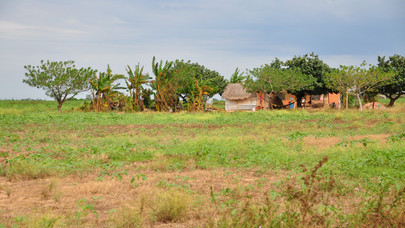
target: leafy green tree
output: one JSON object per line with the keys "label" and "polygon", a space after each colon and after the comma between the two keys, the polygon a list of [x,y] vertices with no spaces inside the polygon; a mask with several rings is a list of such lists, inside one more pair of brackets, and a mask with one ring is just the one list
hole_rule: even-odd
{"label": "leafy green tree", "polygon": [[27,77],[22,81],[30,86],[42,89],[46,91],[46,95],[55,99],[58,103],[57,109],[61,112],[61,108],[64,102],[71,99],[79,93],[84,92],[90,89],[89,82],[90,78],[96,73],[96,70],[92,70],[90,67],[77,69],[73,61],[62,61],[58,62],[44,61],[42,60],[40,66],[35,66],[27,65],[23,67],[28,71],[25,75]]}
{"label": "leafy green tree", "polygon": [[401,96],[405,94],[405,57],[400,55],[396,55],[390,56],[388,60],[385,60],[385,56],[382,57],[378,56],[378,65],[384,72],[393,71],[395,75],[391,80],[389,80],[387,84],[382,86],[378,88],[378,92],[384,95],[390,99],[388,107],[392,107],[397,99],[401,97]]}
{"label": "leafy green tree", "polygon": [[368,65],[364,61],[359,67],[349,66],[340,66],[339,70],[332,71],[331,73],[326,74],[326,78],[327,84],[331,88],[339,90],[346,90],[347,94],[349,91],[356,96],[359,106],[359,110],[362,111],[363,110],[361,98],[362,95],[371,90],[376,88],[379,85],[391,79],[394,75],[390,72],[385,72],[380,68],[374,66],[370,66],[367,70],[366,66]]}
{"label": "leafy green tree", "polygon": [[173,66],[173,70],[176,75],[176,81],[181,85],[177,91],[185,100],[190,93],[190,86],[195,84],[195,78],[200,85],[204,84],[204,86],[208,86],[213,89],[209,92],[208,96],[212,97],[216,94],[222,94],[228,82],[218,72],[208,69],[204,66],[197,63],[193,63],[190,61],[185,62],[184,60],[176,60]]}
{"label": "leafy green tree", "polygon": [[345,99],[345,106],[347,110],[348,108],[348,101],[349,89],[353,86],[354,82],[354,80],[353,82],[354,76],[357,72],[356,68],[352,66],[340,66],[340,68],[338,69],[333,69],[329,72],[325,74],[325,79],[324,79],[326,86],[332,90],[335,90],[345,94],[346,98]]}
{"label": "leafy green tree", "polygon": [[248,76],[245,76],[243,72],[239,72],[241,71],[237,68],[236,68],[234,73],[231,75],[230,79],[230,83],[240,83],[244,81],[247,77]]}
{"label": "leafy green tree", "polygon": [[108,104],[107,105],[110,110],[112,107],[112,102],[113,98],[117,96],[118,92],[118,89],[124,89],[119,83],[115,83],[120,79],[125,79],[124,75],[120,74],[113,74],[108,64],[106,72],[100,72],[98,77],[97,75],[90,80],[90,83],[92,88],[93,102],[94,110],[99,111],[101,110],[104,104]]}
{"label": "leafy green tree", "polygon": [[294,56],[292,60],[287,60],[284,64],[287,68],[299,70],[304,74],[311,77],[315,78],[314,85],[310,89],[306,88],[298,90],[294,93],[297,97],[298,106],[299,104],[300,106],[301,98],[307,94],[317,95],[322,94],[326,94],[330,92],[335,92],[327,87],[325,83],[324,78],[325,73],[330,72],[330,67],[320,59],[319,59],[318,55],[316,55],[313,53],[310,54],[306,54],[302,56]]}
{"label": "leafy green tree", "polygon": [[[260,67],[249,71],[250,75],[244,84],[249,92],[263,92],[273,94],[284,92],[288,91],[292,93],[306,88],[309,89],[313,84],[315,80],[312,76],[306,75],[294,68],[290,69],[277,68],[276,64],[274,64],[276,60],[270,64],[266,64]],[[272,99],[270,99],[269,106],[272,107]]]}
{"label": "leafy green tree", "polygon": [[135,66],[134,71],[130,68],[130,66],[127,67],[128,78],[126,78],[127,89],[128,89],[131,95],[132,101],[132,108],[135,110],[139,111],[143,111],[144,109],[144,104],[142,98],[141,100],[142,91],[144,90],[143,85],[149,83],[149,79],[151,79],[148,74],[143,74],[143,71],[144,67],[140,67],[139,63],[138,65]]}

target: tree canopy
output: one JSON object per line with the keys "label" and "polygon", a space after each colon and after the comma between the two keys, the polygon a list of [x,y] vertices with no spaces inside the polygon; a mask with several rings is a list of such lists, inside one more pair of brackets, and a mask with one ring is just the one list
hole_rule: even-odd
{"label": "tree canopy", "polygon": [[396,55],[390,56],[388,60],[385,60],[385,56],[382,57],[378,56],[378,65],[384,72],[392,71],[396,75],[392,79],[388,81],[388,83],[378,88],[378,92],[384,95],[390,99],[389,107],[392,107],[397,99],[401,97],[401,95],[405,94],[405,57],[400,55]]}
{"label": "tree canopy", "polygon": [[190,61],[185,62],[184,60],[176,60],[173,66],[173,70],[176,75],[176,79],[182,88],[179,88],[178,93],[183,94],[190,94],[190,88],[191,84],[195,84],[194,78],[200,85],[204,85],[210,87],[211,89],[207,95],[211,97],[218,93],[221,95],[226,87],[227,83],[223,76],[221,76],[218,72],[208,69],[204,66],[197,63],[193,63]]}
{"label": "tree canopy", "polygon": [[324,75],[331,70],[329,66],[321,60],[318,56],[313,53],[309,54],[306,54],[302,56],[294,56],[291,60],[287,60],[284,64],[287,68],[291,69],[295,69],[300,71],[304,74],[311,77],[315,78],[313,86],[309,88],[304,88],[300,90],[296,90],[294,93],[297,97],[298,103],[300,103],[302,97],[306,94],[311,94],[315,95],[324,94],[331,92],[333,92],[333,90],[327,87],[324,80]]}
{"label": "tree canopy", "polygon": [[80,93],[90,89],[90,79],[97,71],[90,68],[83,68],[77,69],[73,61],[63,61],[57,62],[45,61],[41,60],[41,65],[36,66],[27,65],[23,67],[29,72],[25,73],[26,78],[22,81],[30,86],[42,89],[46,91],[46,95],[55,99],[58,103],[58,109],[60,112],[63,103]]}
{"label": "tree canopy", "polygon": [[329,88],[333,88],[348,93],[349,91],[355,95],[358,101],[360,111],[364,109],[362,107],[361,96],[372,89],[377,87],[380,84],[391,79],[393,75],[391,72],[385,72],[378,68],[374,66],[369,66],[368,69],[365,61],[359,67],[353,66],[342,66],[338,69],[326,74],[325,77],[326,84]]}
{"label": "tree canopy", "polygon": [[272,62],[273,63],[263,65],[260,67],[249,71],[249,76],[245,83],[245,86],[249,92],[263,92],[272,94],[273,93],[285,92],[287,91],[293,93],[300,90],[306,89],[310,89],[314,83],[315,80],[312,76],[303,74],[302,72],[295,68],[288,69],[286,68],[279,68],[279,60],[277,59]]}

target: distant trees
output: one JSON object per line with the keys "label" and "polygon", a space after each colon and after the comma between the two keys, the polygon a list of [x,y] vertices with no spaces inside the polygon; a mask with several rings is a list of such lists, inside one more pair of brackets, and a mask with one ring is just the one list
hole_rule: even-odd
{"label": "distant trees", "polygon": [[[249,76],[245,83],[245,87],[247,87],[248,91],[255,92],[263,92],[271,94],[276,93],[288,91],[292,93],[305,89],[310,89],[314,83],[315,80],[312,76],[303,74],[301,71],[296,68],[282,68],[281,69],[278,58],[271,63],[263,65],[262,66],[249,71]],[[272,107],[272,99],[270,99],[270,107]]]}
{"label": "distant trees", "polygon": [[327,87],[324,80],[326,78],[323,76],[331,70],[329,66],[320,59],[318,55],[312,54],[306,54],[302,56],[294,56],[291,60],[287,60],[284,64],[280,60],[278,65],[282,64],[289,69],[293,69],[298,70],[309,77],[313,77],[315,80],[312,87],[308,87],[297,90],[293,94],[297,96],[298,105],[301,101],[301,98],[307,94],[317,95],[324,94],[328,94],[329,92],[333,92],[333,89]]}
{"label": "distant trees", "polygon": [[[92,89],[92,102],[87,107],[91,110],[99,111],[107,109],[112,110],[117,106],[131,110],[142,111],[146,108],[155,108],[159,111],[176,111],[181,108],[186,108],[190,111],[201,111],[205,109],[205,100],[217,94],[221,95],[228,83],[242,83],[251,92],[266,92],[265,100],[269,98],[271,108],[274,101],[271,96],[282,91],[296,95],[298,105],[306,94],[316,95],[340,92],[346,94],[346,109],[348,105],[348,94],[351,93],[356,96],[361,111],[362,103],[361,99],[364,94],[372,98],[378,93],[383,94],[390,99],[389,107],[393,106],[396,100],[405,93],[405,57],[398,55],[391,56],[386,61],[385,57],[378,56],[378,67],[374,66],[366,67],[365,63],[359,67],[353,66],[342,66],[337,69],[332,69],[317,56],[313,53],[300,56],[295,56],[291,59],[284,62],[276,58],[268,64],[242,72],[237,67],[228,81],[217,72],[197,63],[181,60],[158,62],[154,56],[152,60],[152,70],[154,78],[143,72],[144,68],[138,63],[133,69],[127,65],[127,77],[121,74],[113,74],[109,66],[106,72],[102,72],[96,75],[97,71],[90,68],[84,68],[76,69],[73,61],[58,62],[42,61],[40,66],[23,66],[27,71],[24,83],[45,90],[47,95],[58,101],[58,110],[61,110],[62,104],[82,92]],[[126,88],[120,87],[119,80],[125,80]],[[127,89],[129,96],[122,93],[120,89]]]}
{"label": "distant trees", "polygon": [[63,61],[57,62],[45,61],[41,60],[41,65],[36,66],[27,65],[23,67],[29,72],[25,73],[26,78],[22,81],[30,86],[39,88],[45,90],[47,95],[55,99],[58,103],[57,109],[61,112],[61,108],[64,102],[72,98],[82,92],[89,90],[90,88],[89,80],[97,71],[90,68],[83,68],[77,69],[73,61]]}
{"label": "distant trees", "polygon": [[362,111],[363,109],[362,105],[361,96],[372,89],[376,88],[378,85],[382,85],[382,83],[391,79],[393,75],[391,72],[385,72],[374,66],[370,66],[367,70],[366,65],[367,65],[364,61],[359,67],[351,66],[342,66],[338,69],[326,74],[325,79],[329,88],[337,89],[348,94],[349,91],[355,95],[357,99],[359,106],[359,110]]}
{"label": "distant trees", "polygon": [[195,111],[204,110],[205,98],[214,96],[216,93],[222,94],[227,84],[226,79],[217,72],[209,69],[197,63],[193,63],[189,61],[186,62],[182,60],[176,60],[173,66],[172,70],[175,75],[175,79],[178,85],[177,88],[177,94],[187,105],[189,111]]}
{"label": "distant trees", "polygon": [[126,78],[126,82],[128,91],[130,92],[130,94],[132,101],[132,109],[138,111],[143,111],[145,106],[144,102],[141,98],[142,94],[145,94],[143,85],[148,84],[150,79],[149,74],[143,74],[143,72],[144,66],[140,67],[139,63],[137,64],[133,71],[128,65],[127,68],[128,78]]}
{"label": "distant trees", "polygon": [[118,96],[118,89],[122,89],[122,88],[118,82],[116,81],[120,79],[124,79],[124,75],[118,74],[112,74],[112,71],[108,65],[106,72],[100,72],[98,77],[97,75],[90,80],[90,83],[92,87],[93,106],[94,110],[99,111],[106,105],[109,109],[113,109],[113,103],[114,98]]}
{"label": "distant trees", "polygon": [[378,92],[384,95],[390,99],[388,107],[392,107],[397,99],[401,97],[401,95],[405,95],[405,57],[400,55],[396,55],[390,56],[388,60],[385,60],[385,56],[382,57],[378,56],[378,67],[382,69],[385,72],[392,71],[395,75],[384,85],[378,87]]}

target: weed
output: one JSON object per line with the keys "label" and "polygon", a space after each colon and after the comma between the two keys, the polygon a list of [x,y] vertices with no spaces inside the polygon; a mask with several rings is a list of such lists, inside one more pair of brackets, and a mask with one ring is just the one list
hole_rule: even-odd
{"label": "weed", "polygon": [[143,173],[138,173],[137,175],[131,178],[130,182],[133,187],[136,187],[137,183],[136,181],[139,181],[140,179],[144,181],[148,180],[147,179],[146,175],[142,174]]}
{"label": "weed", "polygon": [[405,186],[397,190],[389,184],[385,184],[380,181],[380,188],[378,188],[376,193],[370,197],[370,199],[365,204],[362,215],[361,222],[362,223],[367,226],[380,227],[401,227],[405,226]]}
{"label": "weed", "polygon": [[[326,177],[319,173],[320,168],[328,161],[328,157],[326,156],[315,165],[313,169],[309,170],[303,165],[301,165],[303,173],[304,174],[299,181],[293,178],[286,182],[284,195],[288,198],[286,199],[293,204],[297,204],[299,211],[299,220],[301,224],[305,226],[310,225],[327,225],[326,221],[331,212],[330,208],[334,207],[330,203],[330,193],[335,187],[335,181],[333,177]],[[293,214],[291,210],[288,214]]]}
{"label": "weed", "polygon": [[49,199],[49,198],[52,194],[53,193],[56,186],[56,182],[55,180],[51,180],[48,184],[43,187],[41,191],[41,198],[47,200],[45,199]]}
{"label": "weed", "polygon": [[158,195],[157,204],[153,210],[153,217],[159,222],[165,223],[172,222],[177,222],[186,219],[189,211],[190,203],[190,196],[182,192],[176,191],[169,191],[167,192],[163,192]]}
{"label": "weed", "polygon": [[76,203],[77,205],[77,209],[75,212],[75,219],[78,223],[79,222],[85,217],[91,213],[92,214],[98,219],[98,213],[95,209],[94,204],[88,202],[86,199],[82,198],[83,199],[79,199]]}
{"label": "weed", "polygon": [[8,188],[7,190],[6,188],[6,193],[7,197],[10,197],[12,192],[12,190]]}
{"label": "weed", "polygon": [[404,133],[396,134],[392,135],[388,137],[387,138],[388,141],[395,142],[399,142],[404,140],[405,138],[405,131]]}

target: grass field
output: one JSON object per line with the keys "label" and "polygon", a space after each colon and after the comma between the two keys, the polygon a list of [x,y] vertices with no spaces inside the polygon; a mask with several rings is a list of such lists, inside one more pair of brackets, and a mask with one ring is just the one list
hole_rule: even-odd
{"label": "grass field", "polygon": [[247,112],[175,113],[98,113],[77,111],[83,101],[66,102],[61,113],[56,110],[56,102],[34,101],[0,101],[0,227],[69,227],[74,226],[105,227],[206,227],[329,226],[333,227],[352,226],[405,226],[405,102],[403,97],[393,109],[357,111],[327,110],[292,110]]}

